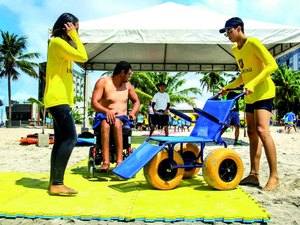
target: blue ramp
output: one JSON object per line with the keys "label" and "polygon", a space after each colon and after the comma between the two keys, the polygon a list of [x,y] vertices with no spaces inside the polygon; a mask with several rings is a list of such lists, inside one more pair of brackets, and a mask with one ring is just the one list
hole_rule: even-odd
{"label": "blue ramp", "polygon": [[165,147],[165,144],[159,146],[150,144],[147,142],[145,142],[141,145],[119,165],[113,170],[113,173],[123,178],[127,179],[131,178],[142,168],[160,151]]}

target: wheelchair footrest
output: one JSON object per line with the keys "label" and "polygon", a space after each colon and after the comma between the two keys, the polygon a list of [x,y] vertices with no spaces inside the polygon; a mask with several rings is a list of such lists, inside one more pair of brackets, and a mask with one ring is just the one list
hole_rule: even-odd
{"label": "wheelchair footrest", "polygon": [[113,170],[113,173],[123,178],[128,179],[132,178],[135,174],[137,174],[139,170],[145,166],[155,155],[165,147],[165,145],[156,146],[148,143],[149,142],[145,142],[141,145],[118,166]]}

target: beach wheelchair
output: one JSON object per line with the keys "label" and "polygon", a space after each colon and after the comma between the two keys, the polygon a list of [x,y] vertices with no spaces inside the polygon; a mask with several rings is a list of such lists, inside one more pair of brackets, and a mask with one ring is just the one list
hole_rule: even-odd
{"label": "beach wheelchair", "polygon": [[[101,165],[103,158],[102,154],[101,135],[100,125],[102,120],[107,118],[104,114],[98,113],[97,113],[94,119],[93,127],[94,135],[94,143],[92,147],[91,146],[89,150],[88,163],[88,173],[90,178],[94,177],[95,172],[101,172],[101,171],[97,169],[97,166]],[[123,141],[123,157],[124,159],[130,155],[132,151],[131,146],[131,142],[132,130],[131,130],[134,126],[133,121],[129,120],[127,116],[118,116],[115,118],[120,118],[123,123],[122,131]],[[116,162],[116,148],[113,133],[111,129],[110,136],[110,145],[109,150],[110,160],[111,164]]]}
{"label": "beach wheelchair", "polygon": [[[229,113],[235,101],[245,93],[242,93],[233,99],[227,100],[219,99],[219,94],[208,99],[202,109],[194,108],[194,110],[199,116],[195,122],[188,116],[171,108],[171,112],[195,124],[195,125],[189,136],[170,136],[166,137],[158,136],[153,136],[149,138],[142,144],[113,171],[113,173],[125,179],[130,179],[143,167],[144,176],[147,181],[153,188],[165,190],[176,188],[183,178],[189,178],[196,175],[202,167],[202,174],[206,183],[215,189],[222,190],[227,190],[234,189],[240,182],[244,173],[243,163],[239,155],[232,150],[228,148],[226,143],[221,137],[221,131],[223,127],[228,121]],[[211,151],[204,159],[204,150],[206,143],[211,143],[224,146]]]}

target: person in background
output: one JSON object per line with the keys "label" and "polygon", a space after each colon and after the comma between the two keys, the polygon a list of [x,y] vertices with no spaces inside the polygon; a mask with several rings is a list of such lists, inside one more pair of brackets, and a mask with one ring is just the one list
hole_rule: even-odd
{"label": "person in background", "polygon": [[153,96],[152,103],[153,112],[154,112],[152,124],[149,137],[150,136],[151,136],[153,132],[156,125],[163,128],[165,133],[165,137],[169,135],[168,129],[169,111],[170,103],[170,99],[169,95],[165,91],[166,85],[164,82],[160,82],[157,86],[159,91]]}
{"label": "person in background", "polygon": [[185,126],[186,126],[188,132],[190,132],[190,130],[191,122],[190,122],[186,120],[185,122]]}
{"label": "person in background", "polygon": [[[74,120],[72,116],[72,108],[74,104],[74,93],[72,69],[72,61],[81,62],[86,62],[88,58],[86,51],[78,35],[79,21],[77,17],[69,13],[63,13],[57,20],[54,25],[52,31],[52,38],[49,43],[48,50],[48,55],[46,69],[46,83],[44,95],[44,102],[45,106],[52,116],[55,136],[54,143],[51,154],[50,165],[50,180],[48,190],[50,195],[74,195],[78,193],[77,191],[64,185],[64,176],[66,167],[73,149],[77,142],[77,135]],[[72,42],[75,47],[74,48],[71,44]]]}
{"label": "person in background", "polygon": [[289,134],[292,128],[293,127],[295,131],[296,132],[297,132],[296,127],[296,115],[291,111],[287,113],[286,113],[284,117],[285,125],[285,131]]}
{"label": "person in background", "polygon": [[[230,126],[233,126],[234,128],[234,145],[242,145],[240,141],[239,142],[240,126],[239,109],[239,105],[238,100],[236,100],[234,105],[230,112],[229,117],[228,123],[224,126],[221,132],[222,135]],[[237,92],[231,91],[227,94],[227,98],[228,100],[233,99],[239,94],[235,93]]]}
{"label": "person in background", "polygon": [[176,116],[174,116],[172,120],[173,130],[174,128],[174,133],[176,133],[177,129],[178,121]]}
{"label": "person in background", "polygon": [[152,106],[152,102],[150,102],[148,106],[148,116],[149,130],[151,130],[152,122],[154,113],[153,110]]}
{"label": "person in background", "polygon": [[[109,154],[110,138],[109,138],[111,129],[112,129],[115,141],[117,157],[116,162],[117,167],[123,160],[123,144],[122,127],[124,123],[128,123],[128,120],[135,120],[140,107],[140,102],[134,89],[128,80],[132,72],[131,65],[125,61],[119,61],[115,67],[112,76],[100,78],[96,83],[92,95],[91,105],[93,109],[105,118],[101,122],[100,127],[103,158],[103,162],[100,167],[100,171],[108,171],[110,168],[110,159]],[[128,100],[132,101],[132,110],[128,115]]]}
{"label": "person in background", "polygon": [[226,21],[225,27],[219,30],[220,33],[224,33],[228,40],[236,44],[232,47],[232,51],[235,58],[241,74],[232,82],[221,89],[220,94],[224,95],[227,94],[226,89],[233,89],[238,87],[242,84],[244,84],[244,98],[246,105],[246,115],[248,130],[247,128],[250,145],[250,171],[249,175],[240,181],[240,185],[246,185],[259,186],[259,170],[262,148],[262,144],[263,144],[270,171],[269,179],[263,189],[268,191],[276,189],[280,183],[277,168],[277,157],[275,145],[272,137],[269,131],[271,111],[272,111],[272,102],[275,95],[275,86],[271,78],[271,75],[278,67],[275,60],[266,48],[257,38],[251,37],[247,37],[244,33],[244,24],[242,20],[236,16]]}
{"label": "person in background", "polygon": [[137,117],[136,124],[136,129],[139,131],[141,131],[143,126],[143,119],[144,121],[143,116],[140,112]]}

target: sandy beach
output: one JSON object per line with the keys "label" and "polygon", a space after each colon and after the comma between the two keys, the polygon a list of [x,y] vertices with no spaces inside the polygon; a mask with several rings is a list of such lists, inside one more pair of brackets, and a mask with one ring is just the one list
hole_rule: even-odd
{"label": "sandy beach", "polygon": [[[281,181],[281,185],[276,190],[269,192],[264,191],[260,188],[243,186],[242,188],[261,204],[262,204],[271,215],[270,225],[296,225],[300,224],[300,163],[300,156],[299,152],[300,138],[300,134],[299,130],[296,132],[292,130],[290,134],[276,132],[283,127],[270,127],[271,134],[274,139],[277,148],[278,168]],[[48,147],[39,147],[35,145],[29,145],[25,146],[19,145],[19,138],[24,137],[28,134],[41,133],[41,128],[2,128],[0,130],[0,172],[6,172],[10,171],[19,172],[49,173],[49,161],[52,145]],[[33,220],[29,219],[6,219],[0,218],[0,224],[6,224],[10,225],[21,224],[25,225],[36,224],[53,224],[57,225],[76,224],[82,225],[111,224],[116,225],[123,222],[111,221],[91,221],[69,220],[62,220],[58,219],[50,220],[37,219]],[[233,146],[233,131],[225,132],[223,136],[229,147],[235,150],[241,157],[243,161],[245,170],[245,176],[249,173],[249,145],[248,137],[244,137],[244,131],[241,127],[240,138],[243,146]],[[74,165],[82,160],[87,158],[89,147],[75,147],[67,167]],[[264,152],[261,160],[260,179],[261,185],[264,186],[268,178],[269,170]],[[148,134],[148,131],[134,131],[132,135],[139,135]],[[215,146],[208,146],[205,151],[206,154],[211,149],[217,148]],[[143,222],[126,222],[126,224],[148,224]],[[188,133],[174,133],[171,135],[188,135]],[[44,133],[53,133],[52,129],[46,129]],[[156,225],[161,225],[166,223],[160,222],[150,223]],[[184,222],[176,222],[175,225],[188,224]],[[222,222],[215,222],[216,225],[227,224]],[[196,222],[192,224],[206,224],[208,223]],[[78,134],[81,130],[78,126]],[[231,223],[235,225],[241,223]]]}

